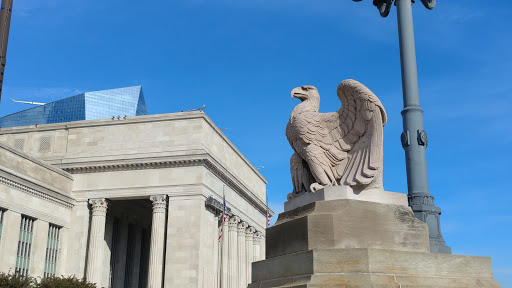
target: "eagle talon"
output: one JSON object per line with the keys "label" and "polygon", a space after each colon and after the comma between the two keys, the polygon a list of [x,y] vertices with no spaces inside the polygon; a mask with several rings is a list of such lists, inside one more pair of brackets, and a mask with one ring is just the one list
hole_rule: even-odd
{"label": "eagle talon", "polygon": [[318,183],[315,183],[311,184],[310,188],[313,193],[317,192],[319,190],[324,188],[325,186],[322,185]]}

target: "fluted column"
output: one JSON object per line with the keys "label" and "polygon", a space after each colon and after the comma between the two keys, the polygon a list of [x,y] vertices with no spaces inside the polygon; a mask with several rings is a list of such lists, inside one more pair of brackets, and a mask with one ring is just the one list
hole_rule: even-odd
{"label": "fluted column", "polygon": [[96,284],[102,287],[101,278],[103,268],[101,264],[104,257],[103,253],[105,229],[106,217],[108,202],[105,198],[100,198],[98,199],[89,199],[89,204],[91,205],[92,211],[90,234],[89,241],[87,266],[86,271],[86,279],[91,282]]}
{"label": "fluted column", "polygon": [[229,229],[228,235],[229,239],[228,250],[228,288],[238,288],[238,278],[237,280],[238,272],[238,259],[237,254],[238,250],[237,243],[237,225],[241,218],[234,216],[229,219],[228,225]]}
{"label": "fluted column", "polygon": [[221,242],[221,288],[228,288],[228,282],[229,284],[228,275],[228,254],[229,246],[228,248],[229,243],[228,230],[228,225],[229,221],[230,220],[226,219],[223,224],[223,229]]}
{"label": "fluted column", "polygon": [[265,251],[266,240],[265,236],[262,232],[261,236],[260,245],[260,260],[265,260],[266,258],[266,249]]}
{"label": "fluted column", "polygon": [[238,240],[237,245],[238,243],[238,277],[239,283],[238,287],[247,287],[248,283],[247,284],[246,269],[246,264],[247,260],[246,259],[245,236],[245,230],[247,229],[248,225],[247,223],[242,221],[238,225],[237,234]]}
{"label": "fluted column", "polygon": [[[219,285],[219,270],[220,272],[219,266],[221,257],[219,252],[220,242],[219,244],[218,234],[214,234],[217,236],[213,238],[213,270],[213,280],[212,278],[214,285],[211,287],[216,288],[220,288]],[[215,216],[213,220],[214,228],[217,233],[219,232],[218,229],[218,225],[219,217]]]}
{"label": "fluted column", "polygon": [[253,243],[253,262],[259,261],[261,260],[260,255],[260,248],[261,232],[256,232],[255,234],[254,232]]}
{"label": "fluted column", "polygon": [[167,195],[155,195],[150,197],[150,199],[153,203],[153,212],[151,234],[149,266],[148,284],[148,288],[162,288],[164,255],[165,235],[165,228],[167,204]]}
{"label": "fluted column", "polygon": [[246,273],[247,283],[251,283],[252,273],[253,252],[253,235],[255,231],[254,227],[250,227],[246,229]]}

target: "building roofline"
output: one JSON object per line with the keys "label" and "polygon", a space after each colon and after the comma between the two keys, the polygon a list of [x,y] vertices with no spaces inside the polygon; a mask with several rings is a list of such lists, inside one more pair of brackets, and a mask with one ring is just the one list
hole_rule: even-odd
{"label": "building roofline", "polygon": [[8,151],[22,158],[32,162],[49,170],[67,178],[71,180],[73,180],[73,176],[69,173],[63,170],[43,161],[37,159],[26,154],[0,142],[0,149],[3,149]]}
{"label": "building roofline", "polygon": [[109,118],[107,119],[85,120],[69,122],[46,124],[25,126],[0,128],[0,135],[50,131],[62,129],[81,128],[105,126],[130,124],[176,120],[196,119],[201,118],[207,122],[213,129],[235,152],[253,171],[266,185],[268,182],[254,166],[236,147],[203,111],[190,111],[188,112],[181,112],[151,115],[129,116],[118,120],[117,118],[113,119]]}

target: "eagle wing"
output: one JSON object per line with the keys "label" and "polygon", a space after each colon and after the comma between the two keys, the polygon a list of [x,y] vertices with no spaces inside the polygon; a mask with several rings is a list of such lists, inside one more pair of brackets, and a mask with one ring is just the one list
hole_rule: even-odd
{"label": "eagle wing", "polygon": [[363,184],[369,184],[373,179],[377,172],[382,167],[383,151],[383,137],[382,128],[385,124],[387,120],[387,116],[384,107],[376,95],[365,86],[357,81],[349,79],[344,81],[338,86],[337,94],[343,106],[337,112],[339,116],[338,119],[326,119],[326,123],[331,126],[331,137],[335,140],[333,145],[349,155],[335,166],[335,172],[340,184],[350,185]]}

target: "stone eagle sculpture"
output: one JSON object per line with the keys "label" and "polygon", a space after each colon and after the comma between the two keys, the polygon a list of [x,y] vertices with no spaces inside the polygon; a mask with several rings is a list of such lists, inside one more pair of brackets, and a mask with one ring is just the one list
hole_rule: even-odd
{"label": "stone eagle sculpture", "polygon": [[378,97],[362,84],[355,80],[345,80],[337,87],[337,93],[342,105],[338,111],[330,113],[319,113],[320,97],[317,89],[312,86],[305,86],[294,88],[291,93],[292,98],[296,98],[302,101],[293,110],[286,128],[286,135],[291,146],[295,152],[290,159],[290,167],[293,185],[293,193],[288,195],[289,200],[305,192],[314,192],[326,186],[337,185],[346,185],[363,190],[369,188],[382,188],[383,140],[383,127],[386,123],[387,117],[385,110]]}

